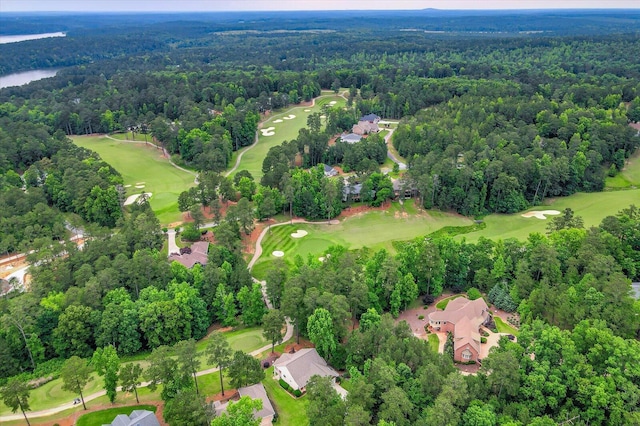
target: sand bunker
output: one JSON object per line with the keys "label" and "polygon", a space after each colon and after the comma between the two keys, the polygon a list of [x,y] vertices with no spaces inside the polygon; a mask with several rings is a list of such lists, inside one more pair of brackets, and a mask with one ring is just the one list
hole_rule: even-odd
{"label": "sand bunker", "polygon": [[284,117],[282,118],[285,120],[290,120],[296,118],[296,116],[292,114],[288,115],[290,116]]}
{"label": "sand bunker", "polygon": [[336,101],[331,101],[330,100],[329,105],[334,105],[338,102]]}
{"label": "sand bunker", "polygon": [[[142,194],[137,194],[129,196],[126,200],[125,199],[124,205],[130,205],[134,203]],[[147,198],[151,198],[152,194],[153,193],[145,193],[143,194],[147,196]]]}
{"label": "sand bunker", "polygon": [[275,127],[269,127],[265,129],[261,129],[261,131],[263,136],[271,136],[275,135],[275,131],[274,133]]}
{"label": "sand bunker", "polygon": [[123,186],[126,188],[128,188],[132,186],[131,184],[128,184]]}
{"label": "sand bunker", "polygon": [[136,185],[135,188],[141,189],[145,187],[145,185]]}
{"label": "sand bunker", "polygon": [[143,185],[146,183],[144,182],[137,182],[136,185]]}
{"label": "sand bunker", "polygon": [[326,119],[326,115],[321,115],[320,118],[322,119]]}
{"label": "sand bunker", "polygon": [[304,112],[311,112],[311,110],[309,109],[304,109]]}
{"label": "sand bunker", "polygon": [[308,233],[308,232],[304,230],[297,230],[296,232],[289,234],[294,238],[301,238],[309,234]]}
{"label": "sand bunker", "polygon": [[276,121],[275,119],[273,123],[281,123],[284,121],[281,119],[277,119]]}
{"label": "sand bunker", "polygon": [[521,216],[527,218],[535,217],[535,218],[543,220],[547,219],[545,215],[559,215],[560,213],[559,211],[555,210],[545,210],[541,211],[533,211],[522,214]]}
{"label": "sand bunker", "polygon": [[272,255],[276,257],[282,257],[284,256],[284,252],[283,251],[279,251],[277,250],[272,252]]}

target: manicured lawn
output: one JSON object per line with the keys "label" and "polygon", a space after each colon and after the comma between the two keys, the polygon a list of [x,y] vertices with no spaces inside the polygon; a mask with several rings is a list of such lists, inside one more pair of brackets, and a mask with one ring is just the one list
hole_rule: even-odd
{"label": "manicured lawn", "polygon": [[498,330],[498,332],[503,333],[507,333],[516,336],[518,335],[518,331],[512,326],[506,323],[500,318],[496,316],[494,316],[494,321]]}
{"label": "manicured lawn", "polygon": [[624,188],[629,188],[633,186],[637,187],[640,186],[640,149],[634,155],[630,157],[622,172],[618,173],[615,177],[606,177],[606,187],[617,189]]}
{"label": "manicured lawn", "polygon": [[137,405],[135,406],[117,407],[85,414],[78,419],[76,426],[90,426],[106,424],[110,424],[118,414],[123,414],[130,415],[133,410],[144,410],[156,412],[156,406],[152,405]]}
{"label": "manicured lawn", "polygon": [[266,377],[262,382],[266,390],[267,394],[273,405],[278,415],[278,420],[276,424],[284,426],[304,426],[309,425],[309,422],[306,411],[308,403],[307,397],[303,396],[297,399],[293,397],[282,388],[277,381],[272,378],[273,372],[273,366],[265,371]]}
{"label": "manicured lawn", "polygon": [[[375,249],[385,248],[394,253],[392,242],[409,240],[413,238],[433,232],[445,226],[464,226],[472,224],[471,220],[462,216],[435,211],[420,211],[410,215],[407,211],[414,211],[413,200],[408,200],[403,207],[396,202],[388,209],[384,211],[372,211],[352,216],[340,221],[338,225],[327,225],[327,223],[286,225],[272,228],[262,241],[263,253],[253,270],[253,275],[260,278],[275,258],[271,253],[277,249],[285,253],[284,259],[291,262],[295,255],[299,254],[306,260],[308,255],[319,256],[331,246],[339,244],[351,249],[356,249],[364,247]],[[307,231],[309,235],[298,239],[293,238],[289,235],[299,229]]]}
{"label": "manicured lawn", "polygon": [[[238,168],[231,176],[241,170],[248,170],[257,181],[262,177],[262,163],[270,148],[276,146],[280,145],[285,141],[290,141],[296,139],[300,129],[307,126],[307,118],[312,113],[321,111],[323,106],[335,101],[335,106],[343,107],[346,103],[345,99],[332,93],[325,95],[317,99],[314,107],[304,106],[289,108],[283,111],[279,111],[263,122],[262,129],[275,128],[273,136],[263,136],[261,130],[258,131],[259,137],[257,145],[244,153]],[[295,115],[295,118],[289,119],[283,118],[291,115]],[[277,120],[282,120],[276,124]],[[306,113],[305,110],[311,110]]]}
{"label": "manicured lawn", "polygon": [[430,348],[436,353],[439,351],[439,338],[437,334],[430,334],[428,337],[428,343]]}
{"label": "manicured lawn", "polygon": [[[125,185],[132,185],[127,188],[126,196],[146,192],[152,193],[150,203],[162,225],[181,220],[181,214],[178,209],[177,200],[179,194],[183,191],[194,185],[194,175],[173,167],[166,158],[162,157],[159,150],[143,143],[118,142],[105,137],[87,136],[80,136],[72,138],[75,144],[97,152],[100,156],[123,176]],[[144,188],[134,188],[139,183],[143,183]]]}
{"label": "manicured lawn", "polygon": [[[529,210],[554,210],[561,211],[568,207],[573,209],[575,213],[583,218],[585,227],[597,226],[605,217],[613,215],[632,204],[640,205],[640,189],[631,190],[589,193],[578,193],[570,196],[555,199],[543,206],[538,206]],[[499,214],[493,214],[484,218],[487,228],[455,237],[457,239],[465,238],[468,242],[476,242],[481,236],[492,239],[499,239],[516,238],[524,241],[530,233],[536,232],[544,234],[546,230],[547,220],[541,220],[534,217],[530,218],[521,217],[523,212],[509,215]]]}
{"label": "manicured lawn", "polygon": [[440,301],[436,304],[436,308],[440,310],[444,310],[445,309],[449,302],[459,297],[461,297],[464,295],[458,294],[442,300]]}

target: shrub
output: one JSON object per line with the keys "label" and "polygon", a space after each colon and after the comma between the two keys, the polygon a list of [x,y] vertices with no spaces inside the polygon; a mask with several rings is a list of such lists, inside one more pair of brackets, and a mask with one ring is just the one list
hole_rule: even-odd
{"label": "shrub", "polygon": [[467,296],[469,299],[470,300],[475,300],[481,298],[481,294],[479,290],[473,287],[467,290]]}
{"label": "shrub", "polygon": [[290,385],[282,379],[280,379],[279,382],[281,386],[282,387],[289,392],[292,392],[292,389]]}
{"label": "shrub", "polygon": [[424,319],[424,315],[419,315],[418,318],[419,320],[423,320]]}
{"label": "shrub", "polygon": [[481,343],[487,343],[487,338],[485,337],[481,337]]}
{"label": "shrub", "polygon": [[201,234],[199,230],[192,224],[187,224],[189,225],[186,225],[184,230],[182,233],[182,238],[188,241],[198,241],[200,238]]}
{"label": "shrub", "polygon": [[293,395],[297,397],[298,397],[302,396],[302,392],[298,389],[297,388],[294,392],[293,390]]}

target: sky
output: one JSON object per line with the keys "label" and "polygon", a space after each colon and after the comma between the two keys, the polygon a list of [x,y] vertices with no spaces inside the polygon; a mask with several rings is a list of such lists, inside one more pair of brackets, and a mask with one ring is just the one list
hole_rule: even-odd
{"label": "sky", "polygon": [[431,8],[452,10],[457,9],[525,9],[588,8],[592,9],[617,8],[639,8],[637,0],[500,0],[486,0],[482,2],[475,0],[0,0],[0,12],[67,11],[85,12],[100,11],[127,12],[218,11],[319,10],[387,10],[396,9],[405,10]]}

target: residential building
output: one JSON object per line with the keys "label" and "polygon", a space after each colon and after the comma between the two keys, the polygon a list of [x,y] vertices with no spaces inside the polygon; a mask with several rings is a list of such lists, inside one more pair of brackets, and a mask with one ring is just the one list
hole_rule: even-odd
{"label": "residential building", "polygon": [[194,242],[187,250],[181,250],[181,253],[171,253],[169,257],[169,261],[177,261],[188,268],[192,268],[197,263],[203,266],[207,265],[209,242],[203,241]]}
{"label": "residential building", "polygon": [[274,369],[274,379],[278,380],[282,379],[294,390],[304,391],[309,380],[312,376],[317,375],[324,377],[332,377],[334,379],[340,375],[332,368],[327,363],[317,352],[314,347],[309,349],[302,349],[294,353],[285,353],[273,363]]}
{"label": "residential building", "polygon": [[122,414],[116,416],[112,423],[102,426],[161,426],[157,418],[153,412],[146,410],[134,410],[129,416]]}

